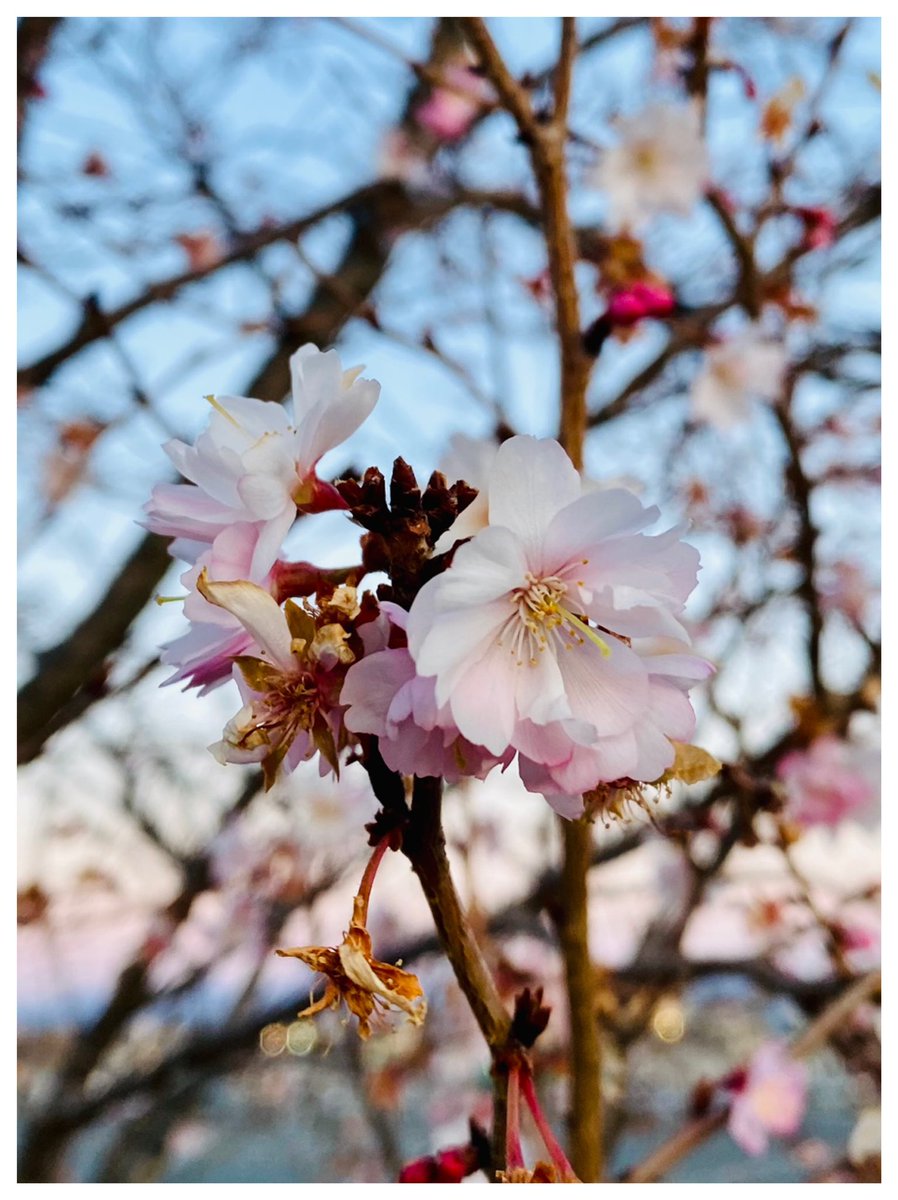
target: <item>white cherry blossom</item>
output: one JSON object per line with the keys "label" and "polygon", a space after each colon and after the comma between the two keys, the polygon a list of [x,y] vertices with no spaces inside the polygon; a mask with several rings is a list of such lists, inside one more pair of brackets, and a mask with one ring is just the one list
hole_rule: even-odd
{"label": "white cherry blossom", "polygon": [[[644,742],[670,718],[679,733],[685,699],[680,688],[653,685],[648,664],[628,643],[631,638],[673,638],[688,644],[688,636],[679,621],[685,599],[695,585],[699,554],[679,540],[679,528],[651,538],[640,532],[660,515],[622,488],[583,494],[580,477],[558,442],[514,436],[497,451],[488,488],[489,525],[458,550],[449,569],[426,584],[414,602],[408,620],[408,644],[419,675],[435,679],[435,704],[446,707],[462,736],[500,756],[511,746],[541,763],[566,761],[572,754],[571,743],[587,748],[604,738],[630,738],[615,760],[614,772],[591,779],[591,784],[625,775],[638,779]],[[659,748],[655,738],[652,757],[653,778],[673,762],[673,747]]]}
{"label": "white cherry blossom", "polygon": [[616,228],[638,229],[659,213],[667,211],[687,216],[703,194],[709,178],[708,154],[700,127],[698,112],[694,105],[668,106],[651,106],[635,116],[620,118],[616,123],[621,139],[618,145],[605,151],[593,177],[594,184],[607,195],[609,206],[609,223]]}
{"label": "white cherry blossom", "polygon": [[202,546],[213,542],[222,529],[237,522],[258,523],[261,527],[251,567],[253,578],[261,578],[271,566],[298,510],[317,511],[346,506],[333,488],[316,477],[315,468],[322,455],[352,435],[374,409],[381,388],[377,382],[359,378],[361,367],[343,371],[336,350],[324,352],[307,343],[290,358],[293,417],[279,404],[246,397],[208,397],[213,409],[208,426],[192,446],[176,439],[165,444],[166,453],[189,484],[158,484],[146,509],[149,530]]}

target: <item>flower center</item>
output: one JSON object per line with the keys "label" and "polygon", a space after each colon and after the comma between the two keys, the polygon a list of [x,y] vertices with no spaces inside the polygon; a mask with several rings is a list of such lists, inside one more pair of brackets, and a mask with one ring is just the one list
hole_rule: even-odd
{"label": "flower center", "polygon": [[516,606],[519,619],[527,630],[536,637],[545,641],[548,633],[564,621],[559,601],[567,590],[566,585],[554,575],[540,580],[527,571],[525,586],[515,589],[512,594],[512,601]]}
{"label": "flower center", "polygon": [[643,142],[636,147],[633,154],[634,163],[637,171],[650,177],[656,174],[660,166],[660,156],[658,146],[653,142]]}
{"label": "flower center", "polygon": [[238,749],[248,750],[264,745],[279,745],[287,739],[292,740],[298,729],[312,730],[320,704],[318,689],[313,677],[305,673],[297,678],[284,675],[277,685],[271,687],[245,707],[225,728],[225,740]]}
{"label": "flower center", "polygon": [[610,653],[609,647],[596,631],[567,609],[561,602],[567,591],[567,585],[556,576],[539,578],[527,571],[524,585],[512,590],[510,599],[515,611],[508,619],[502,629],[499,640],[500,645],[507,645],[521,667],[525,661],[532,667],[537,664],[539,654],[544,652],[551,642],[569,649],[584,645],[587,639],[597,645],[606,658]]}

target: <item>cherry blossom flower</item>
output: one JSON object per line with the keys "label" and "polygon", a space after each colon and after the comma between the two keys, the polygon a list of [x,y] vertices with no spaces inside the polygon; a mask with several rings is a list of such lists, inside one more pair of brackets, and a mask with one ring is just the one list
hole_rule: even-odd
{"label": "cherry blossom flower", "polygon": [[[283,611],[268,592],[248,581],[213,582],[201,573],[197,586],[203,597],[234,615],[259,649],[259,657],[241,655],[235,659],[235,677],[244,700],[243,708],[227,723],[222,740],[208,748],[221,763],[261,763],[267,788],[272,785],[280,768],[289,772],[300,762],[320,751],[322,775],[330,768],[336,772],[343,734],[338,700],[346,665],[356,657],[347,643],[350,634],[340,620],[329,619],[343,615],[333,605],[316,614],[290,600]],[[348,595],[355,590],[347,587],[341,601],[351,606],[344,616],[351,617],[359,611]]]}
{"label": "cherry blossom flower", "polygon": [[375,407],[381,387],[376,381],[358,378],[363,367],[343,371],[336,351],[321,352],[308,343],[290,358],[293,405],[293,421],[279,404],[242,397],[208,397],[213,409],[209,424],[193,447],[174,439],[163,448],[189,484],[158,484],[148,505],[146,527],[157,533],[210,545],[224,527],[241,521],[262,525],[252,561],[252,578],[259,578],[270,568],[297,512],[346,507],[334,488],[318,479],[314,471],[320,458],[355,432]]}
{"label": "cherry blossom flower", "polygon": [[691,399],[693,416],[700,421],[705,421],[721,429],[730,428],[746,420],[750,412],[750,400],[754,397],[767,401],[774,401],[781,391],[786,364],[786,354],[783,346],[763,339],[757,331],[750,331],[706,350],[704,367],[693,383]]}
{"label": "cherry blossom flower", "polygon": [[[361,626],[361,634],[366,644],[366,655],[347,672],[340,700],[347,709],[344,719],[346,728],[353,732],[378,735],[380,753],[388,767],[402,774],[441,778],[451,785],[466,775],[483,779],[501,760],[507,765],[512,756],[510,750],[501,758],[462,737],[453,722],[447,706],[436,705],[434,679],[417,676],[411,655],[405,646],[388,646],[382,637],[383,648],[376,648],[374,622]],[[395,629],[404,632],[408,613],[392,603],[385,603],[380,607]]]}
{"label": "cherry blossom flower", "polygon": [[669,211],[687,216],[705,191],[709,172],[707,150],[701,133],[698,112],[693,105],[683,106],[653,106],[634,116],[620,119],[616,124],[621,136],[620,144],[604,153],[594,175],[594,184],[608,196],[610,224],[616,228],[637,229],[658,213]]}
{"label": "cherry blossom flower", "polygon": [[[577,776],[577,787],[624,776],[643,780],[649,759],[653,779],[674,761],[674,749],[660,728],[685,726],[685,698],[678,685],[651,681],[652,669],[629,643],[632,638],[669,638],[685,645],[689,639],[678,618],[696,581],[698,552],[679,541],[680,528],[651,538],[640,532],[660,515],[622,488],[583,494],[579,475],[557,442],[514,436],[498,450],[488,487],[489,525],[458,550],[450,567],[423,586],[408,617],[408,646],[419,675],[435,679],[435,704],[447,708],[461,735],[501,757],[511,746],[533,762],[555,765],[573,756],[572,745],[592,748],[605,738],[617,739],[613,767],[591,762],[598,774]],[[679,671],[682,655],[674,654],[676,662],[658,669],[660,675]],[[691,661],[684,669],[687,679],[695,668]]]}
{"label": "cherry blossom flower", "polygon": [[876,805],[877,788],[868,771],[864,754],[849,743],[832,735],[818,737],[806,750],[795,750],[785,755],[777,764],[777,775],[785,787],[787,795],[787,815],[803,828],[819,825],[834,827],[849,817],[861,815]]}
{"label": "cherry blossom flower", "polygon": [[744,1072],[737,1072],[728,1084],[733,1094],[727,1126],[731,1135],[744,1152],[754,1157],[767,1151],[769,1135],[788,1137],[798,1132],[805,1114],[807,1093],[807,1075],[805,1067],[793,1058],[785,1047],[777,1043],[765,1043],[755,1054]]}
{"label": "cherry blossom flower", "polygon": [[449,142],[457,141],[466,134],[484,105],[492,100],[493,94],[489,83],[469,66],[457,63],[445,66],[441,72],[447,86],[436,86],[425,101],[416,108],[414,115],[419,126],[427,131],[440,141]]}

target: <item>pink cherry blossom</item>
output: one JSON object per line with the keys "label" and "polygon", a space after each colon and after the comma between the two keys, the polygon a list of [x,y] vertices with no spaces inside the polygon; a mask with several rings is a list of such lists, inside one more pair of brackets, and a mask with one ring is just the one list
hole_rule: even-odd
{"label": "pink cherry blossom", "polygon": [[877,789],[864,760],[863,752],[849,743],[832,735],[818,737],[806,750],[795,750],[784,756],[777,765],[777,774],[787,791],[787,814],[801,827],[820,825],[833,827],[849,817],[861,814],[875,805]]}
{"label": "pink cherry blossom", "polygon": [[859,564],[848,561],[837,561],[824,573],[821,583],[821,605],[825,613],[840,611],[852,622],[857,625],[863,625],[864,619],[871,604],[873,589],[865,571]]}
{"label": "pink cherry blossom", "polygon": [[[349,668],[340,698],[341,705],[347,706],[344,725],[352,732],[378,735],[381,755],[389,768],[407,775],[441,777],[451,785],[466,775],[482,779],[502,760],[507,765],[513,755],[509,750],[501,758],[461,736],[446,706],[436,705],[434,679],[417,676],[409,650],[404,645],[388,646],[383,634],[371,623],[360,628],[366,644],[367,655]],[[408,615],[396,605],[385,602],[381,608],[396,631],[404,632]]]}
{"label": "pink cherry blossom", "polygon": [[208,397],[214,409],[208,425],[192,447],[176,439],[166,443],[165,451],[189,484],[158,484],[146,509],[149,530],[194,543],[211,544],[224,527],[241,521],[261,525],[252,563],[252,578],[260,578],[271,566],[298,510],[317,511],[346,506],[333,488],[316,477],[315,468],[322,455],[353,434],[375,407],[381,387],[377,382],[358,378],[362,367],[343,372],[336,350],[323,353],[308,343],[290,358],[294,422],[279,404],[242,397]]}
{"label": "pink cherry blossom", "polygon": [[[184,605],[184,614],[191,623],[188,631],[162,647],[160,662],[176,668],[174,674],[163,682],[167,685],[186,680],[185,689],[196,687],[203,696],[231,677],[234,656],[259,653],[251,635],[231,612],[207,600],[196,587],[201,572],[213,581],[248,580],[270,592],[274,590],[274,572],[268,569],[260,579],[252,579],[252,563],[261,526],[241,523],[223,528],[209,548],[199,544],[202,550],[194,565],[181,576],[181,583],[189,590]],[[190,554],[188,549],[176,542],[172,544]]]}
{"label": "pink cherry blossom", "polygon": [[466,134],[483,106],[492,99],[492,91],[485,79],[466,65],[450,64],[443,69],[443,76],[448,86],[436,86],[428,97],[415,111],[415,119],[420,127],[426,130],[440,141],[452,142],[458,140]]}
{"label": "pink cherry blossom", "polygon": [[616,739],[613,768],[595,760],[589,786],[623,776],[644,780],[647,762],[654,778],[673,763],[673,746],[655,729],[684,726],[686,701],[679,686],[652,681],[648,663],[628,644],[631,638],[671,638],[686,644],[689,638],[678,619],[697,579],[698,552],[679,541],[679,528],[651,538],[640,532],[660,515],[622,488],[583,493],[579,475],[557,442],[514,436],[497,451],[488,489],[489,525],[458,550],[450,567],[423,586],[407,619],[409,649],[419,675],[434,679],[436,706],[446,706],[461,735],[502,757],[510,746],[536,762],[557,765],[572,758],[572,745],[594,748],[605,738]]}
{"label": "pink cherry blossom", "polygon": [[798,1133],[804,1116],[807,1098],[807,1075],[804,1066],[791,1057],[787,1049],[779,1043],[765,1043],[754,1055],[744,1073],[737,1073],[729,1085],[733,1093],[727,1127],[732,1137],[747,1154],[754,1156],[762,1154],[767,1150],[769,1135],[787,1137]]}

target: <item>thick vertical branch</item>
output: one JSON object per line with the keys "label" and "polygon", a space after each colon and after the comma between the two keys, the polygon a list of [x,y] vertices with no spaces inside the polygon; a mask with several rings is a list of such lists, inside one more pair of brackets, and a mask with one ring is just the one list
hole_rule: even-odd
{"label": "thick vertical branch", "polygon": [[560,944],[565,966],[566,987],[569,1003],[571,1089],[569,1103],[569,1124],[572,1165],[584,1183],[601,1179],[603,1167],[603,1113],[601,1083],[601,1045],[597,1020],[595,977],[589,950],[587,875],[592,848],[591,827],[587,824],[560,820],[563,839],[560,900],[556,916]]}
{"label": "thick vertical branch", "polygon": [[[560,59],[555,76],[554,111],[548,123],[535,120],[529,96],[509,72],[482,18],[465,18],[464,28],[501,100],[516,121],[523,141],[527,144],[537,182],[556,311],[556,324],[560,345],[560,440],[577,469],[582,469],[586,414],[586,394],[590,364],[582,346],[580,317],[575,275],[576,245],[568,210],[565,153],[568,109],[576,44],[575,19],[564,18]],[[570,1057],[571,1083],[570,1116],[571,1158],[580,1180],[593,1183],[602,1176],[601,1047],[595,1015],[595,984],[589,952],[586,878],[591,852],[591,830],[588,825],[562,821],[564,852],[559,903],[556,912],[569,1000],[571,1036]]]}

